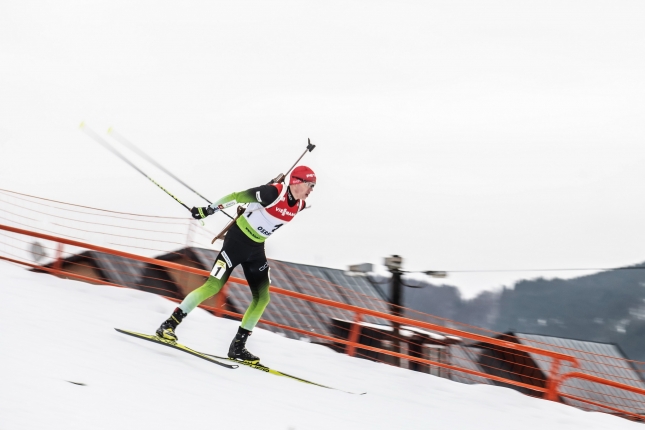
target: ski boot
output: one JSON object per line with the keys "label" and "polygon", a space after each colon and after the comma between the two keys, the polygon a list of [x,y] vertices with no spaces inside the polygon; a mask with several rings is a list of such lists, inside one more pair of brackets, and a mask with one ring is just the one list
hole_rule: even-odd
{"label": "ski boot", "polygon": [[239,326],[237,333],[230,346],[228,353],[228,357],[231,359],[237,360],[253,364],[259,363],[260,358],[252,354],[246,349],[245,345],[249,335],[251,334],[251,332]]}
{"label": "ski boot", "polygon": [[170,340],[175,342],[179,340],[174,331],[177,327],[187,315],[178,306],[173,312],[171,316],[164,322],[161,325],[156,331],[157,336],[163,339]]}

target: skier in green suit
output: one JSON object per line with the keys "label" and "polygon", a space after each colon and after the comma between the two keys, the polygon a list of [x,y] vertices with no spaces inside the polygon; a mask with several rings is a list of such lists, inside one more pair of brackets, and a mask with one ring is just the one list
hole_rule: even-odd
{"label": "skier in green suit", "polygon": [[200,287],[189,293],[167,320],[163,322],[156,332],[159,337],[177,342],[176,328],[188,314],[203,301],[220,292],[235,267],[241,264],[252,293],[252,301],[245,313],[238,331],[229,348],[228,358],[257,364],[261,360],[246,349],[246,342],[269,302],[270,268],[265,254],[264,241],[284,224],[290,222],[305,206],[305,200],[313,190],[316,183],[315,173],[307,166],[298,166],[292,172],[289,179],[289,184],[269,184],[230,194],[205,207],[192,207],[191,212],[194,219],[202,219],[222,209],[241,203],[249,203],[244,213],[229,230],[225,237],[223,246],[205,283]]}

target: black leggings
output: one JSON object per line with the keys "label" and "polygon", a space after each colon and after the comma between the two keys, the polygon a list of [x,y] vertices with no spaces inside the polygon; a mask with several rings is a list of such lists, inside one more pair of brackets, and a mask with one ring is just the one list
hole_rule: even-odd
{"label": "black leggings", "polygon": [[241,324],[242,328],[250,331],[255,327],[269,302],[269,288],[270,282],[269,267],[264,248],[264,244],[255,242],[248,238],[235,224],[226,235],[223,246],[214,264],[209,277],[204,284],[187,295],[179,307],[187,314],[205,300],[220,292],[235,267],[241,264],[252,293],[252,301],[245,313]]}

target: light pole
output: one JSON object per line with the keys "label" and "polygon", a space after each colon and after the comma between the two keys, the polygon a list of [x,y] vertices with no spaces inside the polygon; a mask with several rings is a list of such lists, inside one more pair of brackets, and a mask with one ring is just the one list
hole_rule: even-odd
{"label": "light pole", "polygon": [[[393,255],[385,258],[385,265],[392,275],[391,280],[391,291],[390,304],[391,314],[397,316],[403,316],[401,311],[403,304],[403,295],[401,278],[403,273],[402,266],[403,258],[398,255]],[[397,321],[392,321],[393,335],[393,341],[392,348],[393,352],[400,353],[400,325]],[[446,272],[436,271],[425,271],[424,273],[429,276],[442,278],[447,276]],[[399,357],[394,357],[394,364],[400,367],[400,361]]]}
{"label": "light pole", "polygon": [[[384,259],[385,265],[391,274],[391,288],[389,300],[390,304],[390,314],[397,316],[402,316],[403,298],[403,290],[402,275],[407,272],[402,269],[403,258],[398,255],[393,255]],[[393,334],[392,339],[392,348],[393,352],[400,353],[400,346],[399,337],[400,325],[398,322],[392,321]],[[367,277],[367,273],[371,272],[373,268],[372,264],[366,263],[349,266],[349,272],[359,274]],[[448,273],[441,271],[423,271],[422,273],[435,278],[445,278]],[[394,360],[393,365],[400,366],[400,361],[399,357],[393,357]],[[371,280],[369,282],[376,282]]]}
{"label": "light pole", "polygon": [[[385,257],[385,265],[392,275],[391,281],[390,313],[396,316],[401,316],[402,294],[401,288],[402,262],[403,258],[397,255],[393,255],[390,257]],[[400,325],[397,321],[392,321],[393,334],[392,341],[392,351],[400,354],[400,344],[399,339]],[[395,356],[393,359],[393,364],[400,368],[400,358]]]}

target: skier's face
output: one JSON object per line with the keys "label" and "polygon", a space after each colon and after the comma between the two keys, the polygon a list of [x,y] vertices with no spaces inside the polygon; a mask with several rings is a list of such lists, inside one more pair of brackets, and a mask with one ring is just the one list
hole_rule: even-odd
{"label": "skier's face", "polygon": [[300,200],[305,200],[310,194],[314,190],[315,183],[309,182],[302,182],[290,185],[291,191],[295,199]]}

